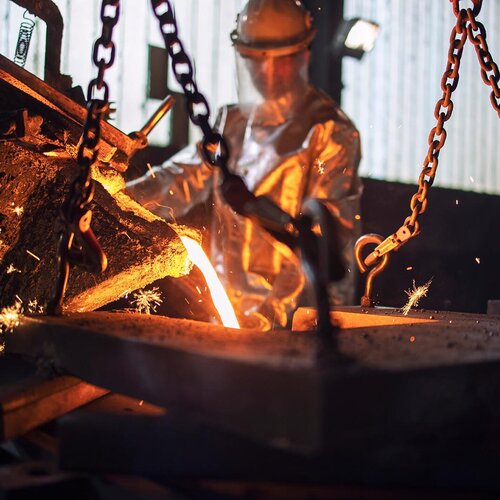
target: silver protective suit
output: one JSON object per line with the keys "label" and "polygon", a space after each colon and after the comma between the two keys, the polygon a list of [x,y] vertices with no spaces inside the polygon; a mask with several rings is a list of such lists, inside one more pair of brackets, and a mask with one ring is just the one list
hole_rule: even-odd
{"label": "silver protective suit", "polygon": [[[219,111],[216,128],[223,133],[230,147],[230,170],[244,178],[249,189],[257,195],[266,195],[292,216],[296,216],[307,198],[316,198],[324,201],[346,230],[343,239],[348,270],[346,278],[332,287],[333,302],[347,304],[353,301],[355,274],[353,259],[353,245],[358,234],[359,204],[361,185],[357,175],[360,153],[359,134],[348,118],[330,98],[307,83],[306,69],[295,67],[295,81],[274,93],[264,86],[274,79],[282,85],[284,80],[268,74],[277,68],[259,68],[254,61],[248,61],[247,90],[240,83],[246,80],[240,75],[239,104],[224,107]],[[211,260],[243,325],[266,329],[286,326],[300,298],[311,301],[298,256],[251,221],[235,213],[222,199],[217,189],[220,173],[203,163],[196,147],[191,146],[176,154],[166,165],[154,168],[155,179],[149,174],[128,184],[127,188],[136,199],[167,220],[184,216],[197,204],[203,202],[213,192],[213,213],[211,223]],[[308,65],[291,55],[292,64]],[[240,72],[246,61],[239,60]]]}

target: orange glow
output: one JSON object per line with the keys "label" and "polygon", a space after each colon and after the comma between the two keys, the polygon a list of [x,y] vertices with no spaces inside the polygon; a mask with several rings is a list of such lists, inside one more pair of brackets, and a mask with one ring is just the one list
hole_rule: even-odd
{"label": "orange glow", "polygon": [[186,236],[179,236],[182,241],[193,264],[197,266],[203,274],[207,283],[214,305],[218,312],[224,326],[239,329],[240,327],[232,305],[214,269],[207,256],[198,242]]}

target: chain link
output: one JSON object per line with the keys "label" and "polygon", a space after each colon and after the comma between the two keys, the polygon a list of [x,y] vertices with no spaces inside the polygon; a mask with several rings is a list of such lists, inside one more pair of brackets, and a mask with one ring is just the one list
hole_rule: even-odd
{"label": "chain link", "polygon": [[69,276],[71,266],[76,265],[94,273],[103,272],[107,266],[107,259],[91,228],[92,211],[88,207],[93,198],[94,190],[94,182],[91,176],[92,167],[97,160],[101,131],[101,120],[107,116],[109,108],[109,87],[105,80],[105,73],[114,63],[116,48],[112,39],[113,29],[118,22],[120,10],[120,0],[102,0],[100,15],[102,23],[102,33],[93,46],[92,60],[98,70],[97,77],[90,81],[87,91],[87,114],[77,156],[80,171],[70,188],[69,198],[61,207],[61,218],[64,226],[60,236],[58,247],[58,279],[54,299],[49,305],[49,313],[60,314]]}
{"label": "chain link", "polygon": [[466,13],[468,22],[467,31],[468,38],[474,45],[475,49],[481,69],[481,76],[484,83],[492,88],[490,96],[490,101],[500,118],[500,90],[499,86],[500,74],[498,66],[494,61],[488,47],[486,39],[486,31],[484,25],[475,19],[472,9],[467,9]]}
{"label": "chain link", "polygon": [[151,0],[153,11],[159,22],[162,35],[170,58],[174,76],[183,89],[186,100],[187,111],[193,124],[199,127],[203,133],[202,150],[205,159],[210,165],[219,167],[228,179],[231,175],[227,165],[229,154],[226,142],[222,135],[214,131],[210,125],[210,107],[204,95],[199,91],[194,78],[194,71],[192,63],[184,48],[182,41],[179,39],[176,18],[172,6],[168,0]]}
{"label": "chain link", "polygon": [[420,231],[418,216],[426,211],[428,203],[428,192],[434,181],[438,165],[439,154],[446,141],[447,134],[443,124],[451,118],[453,110],[453,104],[451,97],[458,85],[460,64],[464,46],[468,38],[474,44],[481,68],[481,75],[484,82],[493,88],[489,99],[500,118],[500,89],[498,84],[500,77],[498,67],[493,60],[486,41],[486,32],[483,24],[475,19],[482,9],[482,0],[471,0],[474,7],[465,9],[459,7],[460,0],[449,0],[453,5],[453,11],[456,17],[456,22],[452,29],[446,67],[441,80],[442,97],[436,103],[434,113],[436,124],[431,130],[428,137],[428,149],[418,181],[418,190],[412,197],[410,201],[411,214],[406,218],[403,224],[396,232],[385,239],[364,261],[366,265],[372,265],[384,255],[399,248]]}
{"label": "chain link", "polygon": [[439,154],[446,141],[447,135],[444,125],[451,117],[453,110],[453,102],[451,98],[458,85],[460,64],[463,49],[467,39],[466,22],[463,13],[459,11],[456,23],[451,30],[447,64],[441,80],[442,97],[436,103],[434,113],[436,124],[431,130],[428,137],[428,149],[418,181],[418,190],[412,197],[410,203],[411,215],[406,218],[403,225],[409,227],[412,237],[419,233],[419,227],[418,216],[426,210],[428,202],[428,192],[434,181],[438,165]]}
{"label": "chain link", "polygon": [[339,263],[337,259],[331,255],[335,253],[331,240],[317,237],[312,230],[313,221],[318,212],[322,214],[318,223],[323,233],[334,227],[334,221],[326,222],[328,210],[322,211],[316,205],[312,213],[293,218],[268,198],[262,196],[256,197],[246,186],[242,178],[230,172],[228,167],[229,153],[227,144],[223,136],[210,127],[210,110],[207,100],[200,92],[195,81],[193,66],[179,38],[175,14],[169,0],[151,0],[153,11],[158,20],[167,51],[171,59],[171,65],[176,79],[183,89],[186,99],[187,111],[192,122],[201,129],[203,136],[201,144],[204,159],[211,165],[220,169],[222,173],[222,181],[219,188],[224,199],[233,210],[242,215],[252,218],[277,239],[293,248],[300,245],[302,256],[307,262],[306,267],[311,273],[310,279],[315,290],[318,309],[318,333],[334,352],[336,345],[335,329],[330,322],[329,303],[327,285],[329,281],[339,279],[333,272],[325,274],[320,264],[319,254],[329,256],[331,262]]}

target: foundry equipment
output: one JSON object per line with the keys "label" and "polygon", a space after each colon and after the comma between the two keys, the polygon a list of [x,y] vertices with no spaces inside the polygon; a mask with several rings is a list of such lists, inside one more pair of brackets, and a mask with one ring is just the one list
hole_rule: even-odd
{"label": "foundry equipment", "polygon": [[[17,198],[5,215],[9,223],[6,242],[21,240],[24,246],[3,249],[2,260],[7,255],[14,268],[25,266],[30,283],[20,273],[3,271],[0,282],[7,301],[32,290],[33,283],[42,302],[53,298],[52,283],[59,282],[51,312],[81,312],[81,314],[22,317],[15,332],[6,336],[6,351],[35,359],[40,367],[65,375],[43,381],[44,391],[23,390],[21,396],[0,394],[3,439],[11,439],[111,390],[136,398],[138,409],[144,401],[160,406],[139,414],[76,413],[61,421],[60,447],[62,467],[185,478],[194,473],[204,477],[247,479],[254,469],[258,479],[268,480],[275,466],[284,481],[325,481],[349,477],[371,482],[395,465],[402,481],[426,480],[449,486],[447,473],[428,479],[422,463],[444,456],[448,445],[469,437],[469,446],[478,454],[482,447],[471,443],[478,421],[493,423],[500,415],[496,386],[500,365],[500,323],[497,317],[420,311],[404,316],[391,309],[339,308],[331,314],[326,285],[344,273],[338,246],[336,222],[320,202],[311,202],[297,219],[285,213],[266,198],[254,196],[227,166],[229,153],[224,138],[210,127],[210,107],[195,83],[192,64],[178,36],[176,18],[169,0],[151,0],[177,78],[186,96],[189,117],[203,132],[202,149],[206,162],[222,171],[222,195],[236,212],[252,218],[288,247],[301,249],[305,267],[316,289],[317,309],[298,309],[292,331],[261,332],[229,329],[206,323],[139,314],[92,311],[130,290],[165,275],[182,276],[190,270],[180,236],[186,231],[196,240],[195,231],[167,224],[124,194],[121,176],[133,151],[145,145],[145,135],[159,116],[152,118],[140,132],[127,136],[106,122],[110,94],[104,76],[114,57],[113,30],[119,15],[119,0],[102,0],[102,32],[92,53],[99,75],[89,84],[87,109],[0,56],[0,83],[20,110],[3,117],[9,139],[22,139],[28,129],[35,139],[28,144],[4,141],[0,168]],[[459,9],[459,0],[451,1],[457,20],[452,32],[448,62],[441,84],[443,95],[435,107],[436,124],[429,137],[429,149],[411,206],[412,214],[398,231],[386,239],[370,234],[359,240],[355,253],[362,272],[370,269],[362,305],[368,306],[373,279],[386,265],[390,254],[419,233],[418,216],[425,211],[446,134],[443,125],[451,116],[462,51],[467,38],[473,42],[480,60],[482,79],[492,87],[492,105],[500,113],[499,71],[490,54],[483,25],[476,19],[483,1],[473,0],[473,9]],[[47,199],[63,207],[58,275],[55,250],[43,236],[53,230],[57,209],[47,206]],[[491,452],[484,461],[483,476],[498,488],[498,458]],[[459,473],[468,456],[461,463],[447,462],[467,487],[477,479]],[[35,178],[21,182],[18,158],[25,162]],[[27,265],[25,247],[44,253],[45,266],[32,256]],[[361,252],[368,243],[378,245],[364,260]],[[77,403],[54,393],[72,392]],[[80,172],[74,180],[74,157],[78,158]],[[89,277],[87,271],[103,270],[102,274]],[[73,270],[68,284],[69,266],[84,266]],[[166,101],[157,115],[165,113],[169,105]],[[380,468],[371,470],[372,459]],[[364,466],[356,468],[360,456]]]}
{"label": "foundry equipment", "polygon": [[[481,76],[485,84],[491,87],[490,99],[492,107],[500,117],[500,74],[498,66],[493,59],[488,47],[485,26],[476,19],[482,8],[482,0],[472,0],[473,8],[460,8],[460,0],[449,0],[453,5],[453,11],[456,17],[456,23],[451,32],[447,64],[441,80],[442,97],[437,101],[434,112],[437,123],[430,131],[428,139],[428,149],[418,181],[418,190],[412,197],[410,203],[411,215],[406,218],[403,224],[396,232],[384,239],[381,235],[373,234],[362,236],[356,244],[355,253],[359,269],[363,274],[371,267],[366,283],[365,291],[360,304],[365,307],[374,306],[371,298],[373,278],[387,266],[390,253],[397,250],[420,232],[419,216],[427,210],[428,192],[434,181],[438,165],[439,154],[445,143],[447,135],[443,124],[451,118],[453,110],[453,103],[451,96],[458,86],[460,63],[465,43],[468,39],[474,46],[480,66]],[[369,244],[377,244],[376,248],[365,258],[362,257],[362,249]]]}

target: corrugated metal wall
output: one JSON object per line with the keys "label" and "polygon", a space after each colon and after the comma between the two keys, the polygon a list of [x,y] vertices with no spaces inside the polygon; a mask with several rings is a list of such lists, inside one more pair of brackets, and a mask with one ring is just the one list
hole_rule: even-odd
{"label": "corrugated metal wall", "polygon": [[[427,136],[434,123],[433,112],[435,103],[440,95],[440,79],[445,66],[449,34],[454,20],[449,0],[345,0],[345,17],[359,16],[373,19],[381,25],[381,33],[375,49],[361,61],[345,58],[344,63],[344,77],[343,106],[356,123],[362,134],[364,155],[361,171],[364,176],[415,183],[427,150]],[[461,79],[454,98],[455,106],[454,115],[446,127],[448,132],[447,144],[441,153],[436,185],[495,193],[500,193],[499,155],[500,151],[500,121],[489,105],[489,91],[480,78],[478,64],[472,46],[466,46],[461,71]],[[174,0],[181,36],[195,61],[200,88],[206,93],[213,109],[236,99],[233,53],[228,36],[233,27],[236,14],[246,0]],[[122,0],[122,16],[115,35],[118,52],[116,63],[107,77],[111,85],[111,97],[116,103],[116,125],[127,132],[140,128],[159,101],[146,98],[148,68],[147,45],[163,46],[148,1]],[[55,0],[64,18],[66,28],[63,43],[62,70],[84,88],[95,74],[90,58],[92,45],[100,30],[99,15],[100,0]],[[18,30],[23,11],[9,0],[0,0],[0,52],[13,58]],[[489,44],[495,60],[500,61],[500,0],[485,0],[480,18],[487,27]],[[43,22],[37,22],[26,68],[41,76],[43,72],[45,29]],[[164,121],[155,131],[150,139],[158,145],[168,142],[168,121]]]}
{"label": "corrugated metal wall", "polygon": [[[363,141],[364,156],[361,170],[362,174],[374,178],[416,183],[427,149],[427,139],[430,129],[436,124],[433,114],[435,103],[441,94],[440,82],[446,63],[450,32],[455,20],[449,0],[345,0],[345,17],[366,17],[382,25],[376,48],[361,61],[345,58],[343,66],[343,106],[360,130]],[[468,43],[464,50],[459,86],[454,94],[454,113],[447,125],[448,139],[441,153],[435,185],[500,194],[500,121],[489,103],[489,88],[483,84],[479,71],[479,66],[473,46]],[[485,0],[479,18],[486,27],[488,44],[495,60],[500,63],[500,0]]]}

